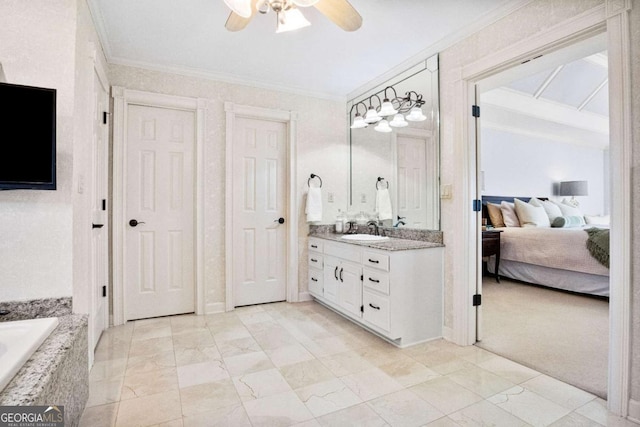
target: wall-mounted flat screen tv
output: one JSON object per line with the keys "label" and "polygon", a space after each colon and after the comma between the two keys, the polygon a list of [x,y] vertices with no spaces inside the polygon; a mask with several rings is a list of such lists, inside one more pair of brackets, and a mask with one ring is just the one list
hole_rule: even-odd
{"label": "wall-mounted flat screen tv", "polygon": [[3,83],[0,84],[0,190],[17,189],[56,190],[56,90],[52,89]]}

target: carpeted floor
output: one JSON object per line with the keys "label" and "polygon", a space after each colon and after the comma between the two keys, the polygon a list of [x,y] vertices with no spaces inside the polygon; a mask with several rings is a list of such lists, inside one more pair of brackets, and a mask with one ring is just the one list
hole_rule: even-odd
{"label": "carpeted floor", "polygon": [[483,279],[483,338],[478,346],[606,399],[607,388],[608,326],[608,301],[524,284],[503,278],[499,284],[491,277]]}

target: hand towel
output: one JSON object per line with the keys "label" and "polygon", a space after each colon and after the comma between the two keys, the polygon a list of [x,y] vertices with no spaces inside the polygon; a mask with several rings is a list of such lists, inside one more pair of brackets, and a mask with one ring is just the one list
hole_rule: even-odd
{"label": "hand towel", "polygon": [[391,203],[390,196],[388,189],[384,188],[381,188],[376,191],[376,210],[378,213],[378,218],[380,221],[389,219],[393,219]]}
{"label": "hand towel", "polygon": [[307,222],[314,222],[322,220],[322,195],[320,187],[310,187],[307,196],[305,212],[307,216]]}

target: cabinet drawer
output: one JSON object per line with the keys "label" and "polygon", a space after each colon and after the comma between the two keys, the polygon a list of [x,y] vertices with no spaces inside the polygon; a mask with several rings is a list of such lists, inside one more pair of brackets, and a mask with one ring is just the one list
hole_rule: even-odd
{"label": "cabinet drawer", "polygon": [[365,268],[363,271],[363,283],[365,287],[375,290],[389,296],[389,277],[388,273],[383,272],[374,270],[373,269]]}
{"label": "cabinet drawer", "polygon": [[308,274],[309,281],[308,282],[308,288],[310,293],[316,296],[323,297],[323,273],[321,270],[317,270],[313,268],[310,268]]}
{"label": "cabinet drawer", "polygon": [[500,245],[500,239],[498,238],[483,238],[482,243],[482,248],[483,256],[489,256],[495,254],[499,251]]}
{"label": "cabinet drawer", "polygon": [[353,245],[342,243],[326,242],[324,245],[324,253],[327,255],[331,255],[340,258],[344,260],[360,263],[361,261],[361,255],[362,251],[360,247]]}
{"label": "cabinet drawer", "polygon": [[322,253],[323,251],[323,243],[322,239],[310,238],[308,244],[308,250]]}
{"label": "cabinet drawer", "polygon": [[309,265],[310,267],[314,267],[320,269],[324,268],[323,267],[323,255],[315,253],[310,252],[308,255],[308,259]]}
{"label": "cabinet drawer", "polygon": [[390,331],[390,314],[389,299],[364,290],[363,295],[363,319],[367,321],[373,325],[386,331]]}
{"label": "cabinet drawer", "polygon": [[385,254],[382,254],[374,252],[365,251],[363,255],[363,262],[364,266],[373,267],[385,271],[389,271],[389,256]]}

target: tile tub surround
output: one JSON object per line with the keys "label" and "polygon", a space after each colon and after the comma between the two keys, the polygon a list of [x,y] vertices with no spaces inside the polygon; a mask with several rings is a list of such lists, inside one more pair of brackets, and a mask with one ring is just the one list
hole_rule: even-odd
{"label": "tile tub surround", "polygon": [[205,316],[185,315],[131,322],[106,330],[98,345],[95,364],[90,374],[91,396],[79,425],[88,426],[171,425],[283,426],[292,425],[327,426],[369,425],[374,426],[542,425],[629,426],[633,424],[608,417],[605,401],[583,391],[474,346],[463,348],[441,339],[401,350],[363,330],[330,310],[314,302],[269,304],[239,308],[231,312]]}
{"label": "tile tub surround", "polygon": [[6,310],[10,312],[4,315],[0,315],[0,322],[32,319],[37,318],[56,317],[60,317],[72,314],[72,297],[62,297],[60,298],[52,298],[17,301],[0,302],[0,311]]}
{"label": "tile tub surround", "polygon": [[[421,241],[435,243],[442,245],[443,243],[443,232],[438,230],[415,229],[395,227],[379,227],[380,235],[401,239]],[[325,235],[332,235],[330,234],[342,235],[339,233],[335,233],[335,227],[332,223],[331,225],[309,225],[309,235],[321,237]],[[357,233],[369,234],[370,232],[369,228],[365,225],[356,225],[357,229],[356,228]]]}
{"label": "tile tub surround", "polygon": [[88,354],[87,315],[64,315],[58,318],[59,323],[57,327],[19,371],[5,389],[0,392],[0,406],[18,405],[22,406],[35,405],[63,405],[65,412],[65,425],[70,427],[77,426],[88,397],[89,388],[88,373]]}

